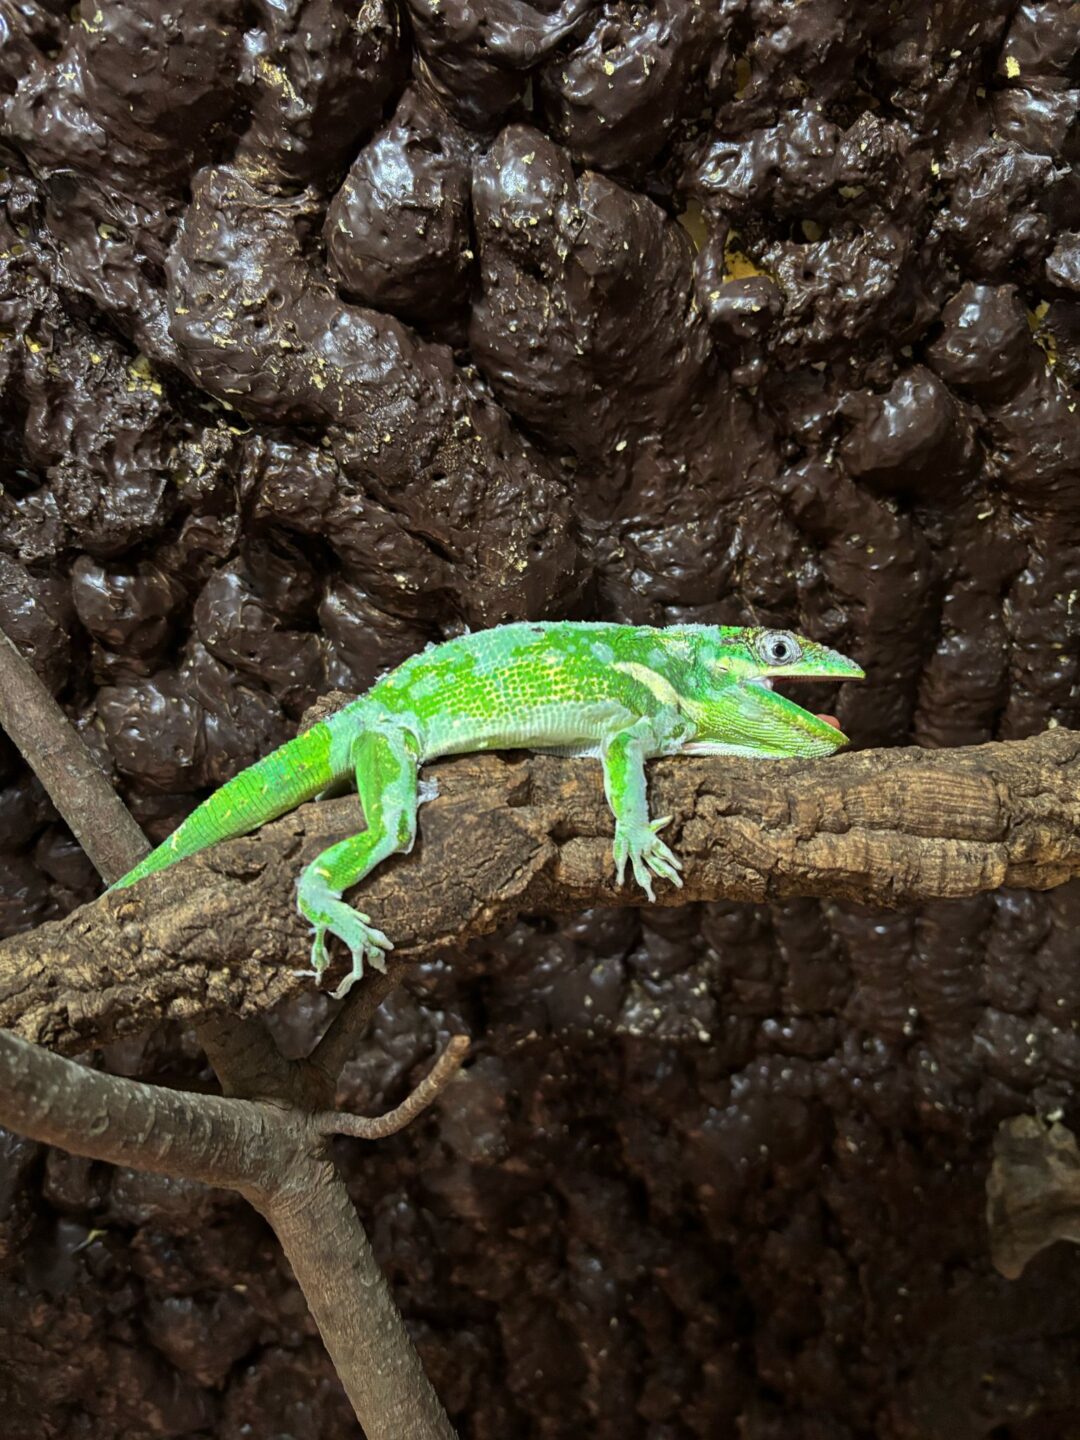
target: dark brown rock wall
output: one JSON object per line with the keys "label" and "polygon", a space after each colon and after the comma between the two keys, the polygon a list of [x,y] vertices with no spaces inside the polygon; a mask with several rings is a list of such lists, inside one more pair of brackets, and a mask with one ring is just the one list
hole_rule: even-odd
{"label": "dark brown rock wall", "polygon": [[[949,746],[1080,725],[1080,6],[1069,2],[709,0],[288,0],[119,0],[0,4],[0,619],[104,759],[147,831],[159,839],[203,793],[286,737],[319,692],[363,689],[387,665],[458,628],[524,616],[793,623],[859,657],[870,683],[829,697],[857,744]],[[457,1016],[484,1038],[466,1080],[413,1132],[342,1160],[435,1380],[466,1436],[767,1440],[1041,1440],[1080,1432],[1078,1255],[1059,1245],[1010,1282],[991,1270],[982,1205],[993,1131],[1007,1115],[1058,1113],[1078,1125],[1077,893],[1007,893],[894,914],[814,902],[542,917],[422,978],[384,1008],[374,1047],[346,1073],[349,1103],[392,1101]],[[297,1294],[258,1220],[230,1199],[101,1169],[8,1138],[0,1158],[0,1382],[7,1433],[19,1437],[350,1435],[356,1433]],[[0,736],[0,934],[38,925],[93,895],[94,876],[32,779]],[[202,1062],[169,1028],[103,1057],[123,1072],[196,1082]],[[277,1019],[283,1042],[302,1047],[328,1003],[317,996]]]}

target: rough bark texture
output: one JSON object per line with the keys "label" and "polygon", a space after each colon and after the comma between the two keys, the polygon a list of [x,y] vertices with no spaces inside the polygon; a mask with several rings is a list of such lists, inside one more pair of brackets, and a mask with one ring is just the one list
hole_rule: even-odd
{"label": "rough bark texture", "polygon": [[[684,889],[662,886],[659,903],[676,906],[697,900],[764,901],[806,895],[890,906],[921,899],[971,897],[1004,885],[1049,890],[1080,874],[1080,734],[1058,730],[1027,741],[940,752],[908,750],[837,756],[824,763],[672,759],[652,766],[652,810],[674,817],[666,834],[685,860]],[[225,1007],[253,1015],[312,985],[302,976],[309,929],[295,911],[295,877],[320,849],[363,825],[355,797],[309,805],[251,837],[235,840],[0,946],[0,1026],[67,1052],[115,1039],[164,1017],[191,1021]],[[421,836],[411,855],[383,866],[357,897],[395,941],[395,962],[433,960],[528,913],[581,909],[593,903],[636,905],[637,893],[614,886],[610,853],[611,824],[597,765],[547,757],[501,758],[466,757],[431,767],[440,795],[422,809]]]}

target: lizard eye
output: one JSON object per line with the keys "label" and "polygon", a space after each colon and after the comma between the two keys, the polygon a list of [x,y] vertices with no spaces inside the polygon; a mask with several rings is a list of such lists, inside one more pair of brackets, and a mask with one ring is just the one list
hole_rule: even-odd
{"label": "lizard eye", "polygon": [[792,664],[801,659],[802,653],[801,648],[793,635],[783,631],[770,631],[763,634],[757,642],[756,648],[761,659],[769,666],[782,666]]}

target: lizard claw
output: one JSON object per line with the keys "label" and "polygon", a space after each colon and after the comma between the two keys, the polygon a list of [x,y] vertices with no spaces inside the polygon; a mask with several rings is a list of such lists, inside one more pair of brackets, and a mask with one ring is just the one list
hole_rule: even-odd
{"label": "lizard claw", "polygon": [[329,933],[338,937],[349,949],[352,959],[352,967],[339,986],[331,992],[332,998],[342,999],[363,974],[365,962],[375,969],[386,972],[386,952],[393,950],[393,944],[383,932],[371,925],[369,916],[359,913],[338,898],[322,897],[314,914],[301,907],[315,926],[311,956],[313,970],[299,973],[312,974],[320,981],[330,963],[325,937]]}
{"label": "lizard claw", "polygon": [[321,981],[322,975],[329,966],[330,958],[325,941],[327,925],[316,923],[311,952],[311,971],[299,973],[314,975],[317,981]]}
{"label": "lizard claw", "polygon": [[336,989],[331,992],[332,998],[339,999],[343,998],[362,975],[365,959],[373,969],[386,973],[386,952],[394,948],[392,943],[382,932],[367,924],[367,917],[358,917],[363,925],[364,935],[350,943],[347,939],[352,957],[352,968]]}
{"label": "lizard claw", "polygon": [[645,892],[650,901],[654,901],[653,877],[665,879],[680,889],[683,883],[680,873],[682,863],[677,855],[659,838],[657,831],[670,822],[672,817],[668,816],[646,824],[636,826],[617,821],[613,849],[617,883],[623,885],[627,861],[631,866],[635,879]]}

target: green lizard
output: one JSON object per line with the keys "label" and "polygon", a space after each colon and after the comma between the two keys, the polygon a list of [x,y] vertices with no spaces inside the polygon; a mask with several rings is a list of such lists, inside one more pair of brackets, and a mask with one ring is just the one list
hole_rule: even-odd
{"label": "green lizard", "polygon": [[654,875],[681,887],[681,862],[657,834],[671,818],[649,819],[644,765],[647,758],[678,753],[778,758],[826,756],[847,742],[836,726],[772,691],[772,677],[863,678],[860,667],[833,650],[784,630],[691,625],[656,628],[589,622],[511,623],[430,646],[382,678],[371,690],[233,778],[193,811],[175,832],[112,888],[121,888],[227,838],[247,832],[354,776],[368,828],[326,849],[304,869],[298,884],[298,908],[314,927],[311,973],[320,979],[329,964],[326,936],[337,935],[352,953],[352,970],[333,995],[340,998],[362,974],[365,961],[381,971],[392,941],[340,898],[382,861],[414,844],[418,806],[427,797],[418,770],[428,759],[463,752],[519,748],[599,758],[615,827],[613,850],[617,882],[623,884],[627,864],[651,901]]}

